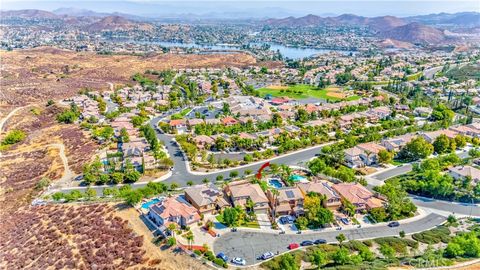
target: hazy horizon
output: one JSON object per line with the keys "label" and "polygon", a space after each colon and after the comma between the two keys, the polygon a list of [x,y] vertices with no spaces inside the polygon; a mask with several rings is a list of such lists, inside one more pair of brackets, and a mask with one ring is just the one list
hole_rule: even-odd
{"label": "hazy horizon", "polygon": [[2,1],[1,10],[38,9],[52,11],[62,8],[86,9],[101,13],[112,13],[116,12],[149,17],[158,17],[179,16],[190,14],[206,17],[217,18],[277,18],[291,16],[303,16],[309,14],[313,14],[321,16],[332,16],[349,13],[364,16],[378,16],[389,15],[403,17],[407,16],[424,15],[443,12],[448,13],[466,12],[471,11],[480,12],[480,1],[350,1],[301,1],[297,2],[289,1],[182,1],[134,0],[106,1],[75,1],[71,0],[59,1]]}

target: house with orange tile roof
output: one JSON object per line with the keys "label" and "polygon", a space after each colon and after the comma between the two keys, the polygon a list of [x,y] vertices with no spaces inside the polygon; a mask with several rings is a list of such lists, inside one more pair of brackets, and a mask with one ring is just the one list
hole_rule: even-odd
{"label": "house with orange tile roof", "polygon": [[371,192],[359,183],[338,183],[340,184],[335,184],[331,187],[341,196],[341,198],[350,202],[356,207],[356,211],[360,212],[364,210],[368,210],[385,206],[386,202],[383,200],[378,198]]}
{"label": "house with orange tile roof", "polygon": [[372,142],[360,144],[354,147],[344,150],[345,160],[348,167],[353,168],[361,167],[374,165],[378,163],[378,153],[382,150],[387,150],[384,146]]}
{"label": "house with orange tile roof", "polygon": [[169,197],[163,199],[159,202],[149,207],[148,218],[153,221],[157,226],[166,228],[170,223],[174,223],[182,227],[184,227],[197,222],[200,221],[200,216],[196,208],[191,205],[185,200],[180,196],[175,196]]}
{"label": "house with orange tile roof", "polygon": [[223,118],[221,121],[223,125],[228,126],[234,125],[238,123],[238,121],[234,118],[230,116],[226,116],[228,117]]}

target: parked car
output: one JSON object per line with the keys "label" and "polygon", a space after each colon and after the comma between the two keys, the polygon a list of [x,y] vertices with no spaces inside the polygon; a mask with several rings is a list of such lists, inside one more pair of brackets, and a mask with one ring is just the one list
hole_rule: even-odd
{"label": "parked car", "polygon": [[237,228],[236,227],[232,227],[234,228],[231,228],[232,233],[233,232],[237,232]]}
{"label": "parked car", "polygon": [[314,245],[314,242],[307,240],[303,241],[299,244],[302,246],[309,246]]}
{"label": "parked car", "polygon": [[234,258],[230,261],[234,264],[239,265],[246,265],[246,263],[245,259],[237,257]]}
{"label": "parked car", "polygon": [[346,218],[341,218],[340,221],[346,225],[350,224],[349,223],[348,219]]}
{"label": "parked car", "polygon": [[313,243],[318,245],[319,244],[324,244],[328,242],[324,239],[318,239],[314,241],[315,242]]}
{"label": "parked car", "polygon": [[274,257],[274,254],[271,252],[267,252],[263,254],[260,256],[260,259],[265,260],[269,259]]}
{"label": "parked car", "polygon": [[290,245],[289,243],[288,249],[292,250],[298,248],[300,245],[297,243],[291,243]]}
{"label": "parked car", "polygon": [[284,234],[287,233],[283,230],[282,230],[278,233],[280,234]]}
{"label": "parked car", "polygon": [[400,226],[399,222],[395,221],[388,223],[388,226],[391,227],[396,227]]}
{"label": "parked car", "polygon": [[228,258],[223,252],[219,252],[221,253],[218,253],[216,257],[221,259],[225,262],[228,262]]}

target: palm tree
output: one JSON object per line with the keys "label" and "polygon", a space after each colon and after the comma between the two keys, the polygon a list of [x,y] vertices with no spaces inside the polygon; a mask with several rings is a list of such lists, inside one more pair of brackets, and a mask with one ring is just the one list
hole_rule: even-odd
{"label": "palm tree", "polygon": [[280,192],[276,189],[272,188],[270,191],[272,195],[273,203],[272,220],[275,220],[276,214],[277,200],[279,193]]}
{"label": "palm tree", "polygon": [[175,223],[170,223],[167,228],[168,228],[169,231],[172,236],[173,238],[174,236],[174,232],[176,228],[177,227]]}
{"label": "palm tree", "polygon": [[188,244],[190,248],[190,250],[192,249],[192,245],[194,238],[194,236],[192,232],[190,231],[189,231],[186,236],[186,238],[188,242]]}

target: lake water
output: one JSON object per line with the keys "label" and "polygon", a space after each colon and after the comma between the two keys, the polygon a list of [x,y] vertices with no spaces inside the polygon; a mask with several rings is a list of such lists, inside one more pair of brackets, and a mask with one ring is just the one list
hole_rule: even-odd
{"label": "lake water", "polygon": [[[331,52],[335,52],[340,53],[346,55],[351,53],[355,55],[355,51],[322,49],[310,48],[291,47],[277,44],[270,44],[270,49],[274,51],[279,51],[284,57],[292,59],[299,59],[319,54],[325,54]],[[167,42],[160,41],[158,42],[145,42],[148,43],[157,44],[164,47],[169,47],[192,48],[197,48],[215,50],[240,50],[239,46],[221,45],[202,45],[194,43]],[[260,44],[254,43],[251,45],[262,45]]]}

